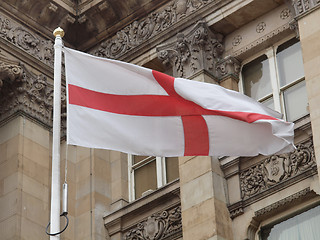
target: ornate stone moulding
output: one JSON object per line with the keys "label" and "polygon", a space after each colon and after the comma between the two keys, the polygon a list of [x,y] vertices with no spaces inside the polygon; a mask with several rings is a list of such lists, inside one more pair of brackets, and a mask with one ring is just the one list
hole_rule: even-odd
{"label": "ornate stone moulding", "polygon": [[[132,52],[140,48],[144,44],[150,44],[150,42],[159,37],[161,33],[165,32],[174,25],[179,23],[190,24],[186,20],[190,16],[201,14],[201,9],[205,10],[205,6],[212,4],[216,6],[223,2],[220,0],[196,0],[192,1],[184,0],[176,0],[171,2],[164,7],[151,13],[146,17],[133,22],[118,32],[112,37],[104,41],[97,46],[90,50],[90,53],[97,56],[118,59],[130,52]],[[226,1],[224,5],[230,1]]]}
{"label": "ornate stone moulding", "polygon": [[293,9],[295,13],[295,17],[298,18],[303,16],[309,12],[314,10],[319,7],[320,7],[320,0],[287,0],[287,3],[292,6],[292,10]]}
{"label": "ornate stone moulding", "polygon": [[[259,228],[262,221],[270,217],[285,211],[291,209],[292,211],[297,213],[295,207],[299,204],[304,203],[308,201],[311,202],[304,208],[309,208],[315,205],[315,204],[319,204],[319,196],[312,190],[308,187],[289,196],[267,206],[254,212],[254,216],[251,221],[248,227],[247,232],[247,240],[254,240],[256,233]],[[291,216],[290,215],[286,217],[280,217],[277,222],[281,222]]]}
{"label": "ornate stone moulding", "polygon": [[296,30],[292,27],[292,23],[286,23],[280,27],[273,30],[260,37],[254,41],[235,51],[232,55],[240,59],[244,59],[249,56],[254,52],[256,52],[264,48],[264,44],[270,40],[275,39],[275,41],[282,38],[282,37],[286,35],[293,30]]}
{"label": "ornate stone moulding", "polygon": [[[53,91],[53,85],[47,82],[47,77],[42,74],[37,75],[27,70],[24,66],[19,63],[0,58],[0,122],[2,122],[16,114],[24,114],[50,128],[52,124],[52,113]],[[62,90],[62,98],[63,108],[65,111],[65,87]]]}
{"label": "ornate stone moulding", "polygon": [[175,181],[143,197],[136,200],[104,217],[105,226],[110,237],[122,235],[121,239],[130,240],[138,239],[143,240],[174,239],[182,238],[182,224],[181,215],[180,196],[179,181]]}
{"label": "ornate stone moulding", "polygon": [[5,40],[9,42],[25,52],[49,66],[53,68],[53,41],[49,40],[43,38],[20,25],[16,22],[4,15],[0,11],[0,37]]}
{"label": "ornate stone moulding", "polygon": [[246,169],[240,171],[239,176],[240,181],[241,201],[231,205],[228,207],[231,215],[233,218],[243,213],[245,207],[261,199],[309,177],[317,174],[316,164],[312,139],[311,137],[305,141],[297,145],[297,149],[291,153],[271,156],[266,158],[254,165]]}

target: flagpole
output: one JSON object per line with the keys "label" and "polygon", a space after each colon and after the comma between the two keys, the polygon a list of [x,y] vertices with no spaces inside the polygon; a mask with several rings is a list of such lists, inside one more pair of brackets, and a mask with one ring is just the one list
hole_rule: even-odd
{"label": "flagpole", "polygon": [[[52,170],[51,203],[50,226],[50,233],[58,233],[60,230],[60,137],[61,115],[61,73],[62,51],[62,45],[63,47],[62,38],[64,35],[64,30],[60,28],[55,29],[53,33],[55,37],[54,52],[54,87],[53,110],[53,134],[52,157]],[[50,236],[50,240],[60,240],[60,234],[54,236]]]}

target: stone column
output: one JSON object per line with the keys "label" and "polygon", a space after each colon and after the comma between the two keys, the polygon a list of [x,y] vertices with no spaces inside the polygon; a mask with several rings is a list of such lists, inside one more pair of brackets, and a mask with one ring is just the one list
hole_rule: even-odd
{"label": "stone column", "polygon": [[[226,186],[226,182],[220,167],[219,159],[210,157],[196,157],[179,157],[180,190],[182,218],[183,240],[233,239],[231,219],[227,207]],[[234,58],[230,57],[223,59],[222,54],[224,49],[222,43],[222,35],[212,32],[204,22],[199,22],[192,30],[185,34],[181,33],[177,34],[177,41],[157,47],[159,58],[166,64],[170,64],[173,69],[174,76],[179,77],[183,77],[194,80],[217,84],[221,82],[222,87],[223,86],[237,91],[238,78],[240,63]]]}
{"label": "stone column", "polygon": [[292,1],[298,23],[300,38],[302,49],[306,85],[308,96],[309,108],[312,128],[315,153],[319,173],[320,169],[320,103],[320,54],[320,24],[319,26],[320,18],[320,1],[314,0],[312,1]]}

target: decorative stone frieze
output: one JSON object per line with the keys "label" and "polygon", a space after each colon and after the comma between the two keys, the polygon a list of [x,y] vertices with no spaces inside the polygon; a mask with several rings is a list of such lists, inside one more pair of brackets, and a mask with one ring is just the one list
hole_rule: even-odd
{"label": "decorative stone frieze", "polygon": [[47,40],[31,32],[14,21],[5,16],[0,13],[0,37],[8,41],[39,60],[52,67],[53,67],[53,43],[51,40]]}
{"label": "decorative stone frieze", "polygon": [[170,64],[173,68],[173,75],[179,77],[188,77],[203,69],[209,71],[214,76],[218,76],[216,66],[217,68],[217,63],[221,58],[224,48],[222,43],[223,37],[221,34],[215,33],[210,30],[205,22],[198,22],[192,30],[185,35],[182,33],[177,34],[177,40],[174,42],[160,46],[157,49],[159,59],[165,64]]}
{"label": "decorative stone frieze", "polygon": [[[21,112],[49,127],[52,125],[52,120],[53,86],[47,81],[47,77],[42,74],[37,75],[27,70],[23,65],[2,59],[0,59],[0,86],[1,84],[0,93],[0,122],[17,113]],[[62,110],[64,113],[66,104],[65,89],[63,86],[62,91]],[[65,118],[65,114],[61,117]],[[65,124],[63,120],[63,126]]]}
{"label": "decorative stone frieze", "polygon": [[242,198],[244,200],[263,192],[283,182],[287,181],[312,169],[316,166],[313,144],[311,140],[307,142],[302,144],[297,145],[297,149],[293,152],[289,154],[275,155],[272,156],[247,169],[243,170],[240,174],[240,185]]}
{"label": "decorative stone frieze", "polygon": [[167,211],[164,211],[160,213],[154,214],[150,216],[145,220],[139,223],[132,229],[125,233],[123,239],[128,240],[133,240],[137,239],[144,240],[172,239],[172,237],[181,236],[182,234],[181,208],[181,205]]}
{"label": "decorative stone frieze", "polygon": [[291,24],[289,23],[287,23],[277,28],[254,40],[254,42],[249,43],[251,44],[246,45],[235,51],[234,51],[232,55],[235,57],[237,57],[241,56],[246,53],[251,52],[249,51],[259,46],[262,46],[264,42],[268,41],[268,40],[276,37],[279,36],[286,31],[291,28]]}
{"label": "decorative stone frieze", "polygon": [[295,17],[299,17],[302,15],[303,15],[317,7],[320,7],[320,0],[288,0],[289,2],[293,7],[295,13]]}
{"label": "decorative stone frieze", "polygon": [[102,42],[99,46],[91,50],[90,53],[97,56],[103,57],[114,58],[116,59],[130,51],[138,46],[143,43],[167,29],[187,16],[200,9],[211,2],[219,2],[221,1],[209,0],[195,0],[191,1],[187,0],[176,0],[170,2],[166,7],[162,8],[151,13],[146,17],[139,20],[135,21],[121,30],[117,32],[115,36],[107,40]]}

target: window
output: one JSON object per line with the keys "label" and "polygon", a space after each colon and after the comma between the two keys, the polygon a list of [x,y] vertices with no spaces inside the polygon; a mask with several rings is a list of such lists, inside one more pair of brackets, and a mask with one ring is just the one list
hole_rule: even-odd
{"label": "window", "polygon": [[155,190],[176,179],[179,178],[178,165],[178,157],[170,157],[166,158],[162,157],[144,156],[128,155],[129,175],[129,200],[132,201],[140,197],[149,190]]}
{"label": "window", "polygon": [[260,235],[262,240],[316,240],[320,239],[320,230],[319,226],[320,218],[320,205],[314,208],[293,217],[274,225],[271,227],[267,227],[261,230],[261,234]]}
{"label": "window", "polygon": [[243,66],[242,71],[242,86],[240,86],[245,94],[259,101],[266,106],[284,114],[285,121],[294,121],[308,114],[307,106],[308,104],[307,95],[305,87],[304,74],[300,42],[295,39],[292,39],[282,44],[276,45],[266,50],[264,54]]}

